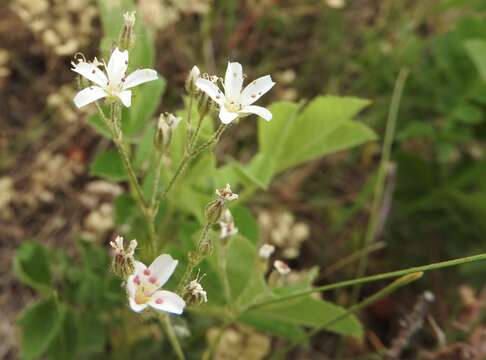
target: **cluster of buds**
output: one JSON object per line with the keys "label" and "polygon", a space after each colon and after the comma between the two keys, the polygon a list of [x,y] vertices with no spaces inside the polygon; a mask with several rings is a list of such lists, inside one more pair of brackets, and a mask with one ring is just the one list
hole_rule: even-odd
{"label": "cluster of buds", "polygon": [[157,129],[154,136],[154,144],[156,148],[160,151],[165,151],[168,147],[172,139],[173,132],[179,124],[181,120],[180,118],[171,113],[164,113],[160,114],[157,126]]}
{"label": "cluster of buds", "polygon": [[118,235],[115,240],[110,242],[110,246],[114,249],[114,254],[111,268],[113,273],[117,276],[124,279],[133,273],[135,269],[134,253],[137,246],[137,240],[131,240],[126,250],[124,244],[124,238]]}
{"label": "cluster of buds", "polygon": [[124,24],[120,35],[119,42],[119,48],[122,50],[128,50],[133,47],[135,39],[135,30],[134,30],[136,18],[136,12],[135,11],[131,12],[128,12],[123,15],[124,19]]}
{"label": "cluster of buds", "polygon": [[201,280],[197,278],[188,283],[184,289],[184,295],[183,297],[187,304],[192,305],[197,305],[208,302],[207,296],[207,292],[203,288],[199,281]]}
{"label": "cluster of buds", "polygon": [[224,241],[234,236],[238,233],[238,229],[235,225],[235,223],[232,215],[229,209],[225,209],[223,213],[219,222],[220,228],[221,230],[220,235],[220,239]]}
{"label": "cluster of buds", "polygon": [[205,217],[209,224],[216,224],[221,218],[226,207],[226,203],[238,199],[238,195],[232,192],[229,184],[225,184],[227,185],[223,188],[215,191],[217,198],[208,205],[205,210]]}

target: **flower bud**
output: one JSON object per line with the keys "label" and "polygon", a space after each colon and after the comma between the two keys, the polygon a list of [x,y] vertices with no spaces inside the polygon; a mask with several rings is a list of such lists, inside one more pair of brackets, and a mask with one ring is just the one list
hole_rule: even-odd
{"label": "flower bud", "polygon": [[235,225],[234,219],[233,218],[229,209],[225,209],[220,219],[219,225],[221,230],[220,235],[220,239],[223,240],[230,238],[238,233],[238,229]]}
{"label": "flower bud", "polygon": [[119,42],[119,46],[120,50],[129,50],[134,45],[135,37],[135,33],[134,29],[136,18],[135,16],[136,12],[134,11],[132,12],[127,12],[123,15],[124,19],[124,24],[120,35]]}
{"label": "flower bud", "polygon": [[202,303],[207,303],[207,293],[198,281],[198,278],[190,282],[184,289],[183,295],[183,299],[185,300],[188,305],[198,305]]}
{"label": "flower bud", "polygon": [[170,144],[172,137],[173,130],[177,127],[181,119],[170,113],[164,113],[159,116],[158,126],[154,136],[154,145],[159,151],[163,151],[167,149]]}
{"label": "flower bud", "polygon": [[238,195],[232,192],[229,183],[224,187],[226,188],[218,189],[215,191],[217,199],[213,201],[206,207],[205,212],[205,216],[208,223],[212,224],[216,224],[220,219],[223,214],[227,202],[235,200],[238,198]]}
{"label": "flower bud", "polygon": [[123,245],[124,240],[122,236],[118,236],[115,240],[110,242],[110,246],[114,249],[114,254],[111,267],[112,272],[117,276],[123,279],[125,279],[135,271],[134,263],[134,253],[137,246],[137,240],[131,240],[129,245],[125,251],[124,244]]}
{"label": "flower bud", "polygon": [[275,260],[274,265],[274,267],[278,274],[284,276],[290,273],[291,270],[289,266],[284,262],[280,260]]}
{"label": "flower bud", "polygon": [[195,84],[197,79],[200,77],[200,71],[198,67],[197,66],[193,66],[186,80],[185,84],[185,88],[187,92],[191,95],[195,95],[198,91],[198,89]]}

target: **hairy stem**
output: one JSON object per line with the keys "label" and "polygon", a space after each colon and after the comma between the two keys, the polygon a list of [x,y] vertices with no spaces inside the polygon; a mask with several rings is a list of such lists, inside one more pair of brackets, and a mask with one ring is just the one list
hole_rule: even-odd
{"label": "hairy stem", "polygon": [[131,163],[127,148],[124,142],[120,125],[120,111],[119,104],[111,104],[110,117],[107,117],[97,101],[96,104],[98,111],[111,133],[113,141],[116,146],[124,167],[128,175],[128,181],[136,202],[143,214],[149,227],[152,252],[155,256],[155,235],[152,231],[153,227],[153,222],[140,185]]}
{"label": "hairy stem", "polygon": [[181,279],[178,285],[177,290],[178,294],[182,293],[184,287],[188,282],[193,271],[196,266],[208,255],[206,251],[203,251],[203,246],[205,246],[207,241],[209,240],[208,236],[211,225],[210,223],[206,223],[202,230],[196,249],[196,253],[189,253],[189,262]]}

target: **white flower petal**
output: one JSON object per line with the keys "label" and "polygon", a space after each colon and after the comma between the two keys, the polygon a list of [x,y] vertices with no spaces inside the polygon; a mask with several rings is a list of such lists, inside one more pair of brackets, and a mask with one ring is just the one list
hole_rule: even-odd
{"label": "white flower petal", "polygon": [[206,79],[200,78],[199,77],[196,81],[196,85],[201,91],[205,92],[208,96],[218,104],[222,106],[224,102],[224,95],[214,83]]}
{"label": "white flower petal", "polygon": [[155,277],[157,280],[157,285],[160,287],[164,285],[170,277],[174,271],[179,261],[173,259],[170,255],[166,254],[162,254],[155,259],[149,267],[150,272],[151,276]]}
{"label": "white flower petal", "polygon": [[272,88],[276,84],[272,80],[270,75],[266,75],[257,79],[253,81],[245,87],[241,95],[241,104],[244,106],[252,104]]}
{"label": "white flower petal", "polygon": [[118,86],[125,75],[128,65],[128,50],[121,51],[116,47],[111,56],[107,66],[107,70],[108,78],[112,86]]}
{"label": "white flower petal", "polygon": [[73,100],[75,104],[78,108],[80,108],[84,106],[97,100],[107,96],[106,92],[101,87],[97,86],[91,86],[84,89],[77,93]]}
{"label": "white flower petal", "polygon": [[147,266],[141,262],[136,260],[135,259],[134,266],[135,268],[134,275],[137,275],[142,276],[145,269],[147,269]]}
{"label": "white flower petal", "polygon": [[234,62],[233,63],[229,62],[228,65],[225,76],[225,96],[227,100],[238,102],[240,101],[240,96],[242,88],[243,80],[243,74],[242,67],[240,63]]}
{"label": "white flower petal", "polygon": [[106,87],[108,80],[104,72],[94,65],[94,64],[82,61],[78,63],[72,63],[73,67],[71,70],[79,74],[98,85],[101,87]]}
{"label": "white flower petal", "polygon": [[136,285],[134,282],[135,277],[139,275],[131,275],[127,278],[126,283],[126,287],[129,297],[134,297],[136,292]]}
{"label": "white flower petal", "polygon": [[186,304],[184,300],[178,295],[172,292],[164,290],[158,290],[151,296],[151,300],[147,303],[153,308],[158,310],[176,314],[182,314],[184,308]]}
{"label": "white flower petal", "polygon": [[223,124],[228,124],[230,123],[238,117],[238,113],[234,112],[230,112],[223,106],[221,106],[219,114],[219,117]]}
{"label": "white flower petal", "polygon": [[272,118],[272,113],[267,109],[266,108],[254,105],[247,105],[249,106],[245,106],[241,111],[240,109],[240,113],[247,114],[255,114],[263,118],[267,121],[270,121]]}
{"label": "white flower petal", "polygon": [[130,307],[133,311],[138,313],[145,309],[148,305],[148,303],[140,304],[136,303],[134,299],[131,297],[129,297],[129,303]]}
{"label": "white flower petal", "polygon": [[130,90],[125,90],[117,94],[117,97],[120,99],[124,106],[129,107],[131,106],[131,96],[132,94]]}
{"label": "white flower petal", "polygon": [[136,70],[126,77],[124,81],[123,82],[123,89],[125,90],[146,82],[152,81],[157,79],[158,78],[157,73],[155,70],[149,69],[143,69],[139,70]]}

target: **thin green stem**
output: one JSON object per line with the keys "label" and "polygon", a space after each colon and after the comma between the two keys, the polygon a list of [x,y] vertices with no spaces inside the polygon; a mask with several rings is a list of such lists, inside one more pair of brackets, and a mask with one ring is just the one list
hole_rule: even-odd
{"label": "thin green stem", "polygon": [[187,152],[189,149],[190,140],[192,136],[192,118],[191,120],[192,114],[193,99],[194,97],[192,90],[189,96],[189,101],[187,114],[186,121],[186,130],[185,151]]}
{"label": "thin green stem", "polygon": [[128,181],[136,202],[145,218],[149,228],[151,245],[154,256],[155,254],[155,236],[152,218],[148,208],[140,185],[131,163],[127,149],[123,141],[123,138],[120,126],[120,113],[119,105],[115,103],[111,105],[110,117],[106,116],[100,105],[96,101],[96,104],[98,111],[111,133],[113,141],[116,146],[124,167],[128,175]]}
{"label": "thin green stem", "polygon": [[419,279],[423,276],[423,272],[417,272],[411,274],[405,275],[394,281],[389,285],[372,295],[368,297],[361,302],[353,305],[343,313],[331,319],[325,323],[315,328],[309,332],[303,337],[293,341],[285,348],[273,357],[271,358],[280,358],[293,349],[298,345],[306,340],[311,338],[322,330],[327,329],[349,316],[373,304],[396,291],[400,288],[409,284]]}
{"label": "thin green stem", "polygon": [[[152,186],[152,190],[150,204],[150,208],[151,210],[155,210],[157,197],[158,197],[160,181],[161,173],[163,162],[163,152],[161,151],[156,151],[156,160],[157,162],[156,166],[156,170],[153,183]],[[152,214],[155,219],[156,214]]]}
{"label": "thin green stem", "polygon": [[196,246],[196,252],[189,254],[189,262],[181,279],[177,287],[177,292],[180,294],[185,286],[188,282],[190,278],[195,267],[208,255],[208,251],[204,251],[203,247],[207,245],[208,238],[209,232],[211,225],[210,223],[206,223],[201,233],[200,237]]}
{"label": "thin green stem", "polygon": [[[406,80],[409,73],[408,69],[402,69],[398,75],[392,97],[389,114],[386,127],[381,159],[378,171],[370,216],[362,249],[368,249],[376,237],[377,226],[379,221],[380,211],[383,201],[383,197],[385,182],[387,176],[392,144],[394,137],[398,114],[399,106]],[[369,252],[363,251],[360,257],[356,277],[362,277],[366,272],[368,264]],[[360,286],[355,286],[352,297],[352,303],[356,302],[359,296],[360,290]]]}
{"label": "thin green stem", "polygon": [[219,140],[227,125],[221,125],[211,138],[209,139],[198,148],[189,152],[185,154],[183,158],[179,164],[174,174],[169,181],[167,186],[156,201],[156,207],[155,211],[157,214],[161,201],[164,200],[176,182],[179,177],[184,171],[191,159],[195,157],[215,143]]}
{"label": "thin green stem", "polygon": [[205,117],[200,115],[196,126],[196,130],[191,135],[189,139],[188,152],[190,153],[195,145],[197,141],[202,124],[204,118]]}
{"label": "thin green stem", "polygon": [[418,272],[423,272],[455,266],[463,264],[486,260],[486,253],[471,256],[420,266],[374,275],[339,282],[332,284],[316,287],[312,289],[274,299],[262,301],[248,306],[245,311],[253,310],[259,308],[280,302],[286,301],[319,292],[323,292],[340,288],[373,282],[407,275]]}
{"label": "thin green stem", "polygon": [[159,317],[160,320],[163,325],[167,335],[170,343],[178,359],[179,360],[185,360],[185,357],[182,348],[178,339],[174,331],[172,324],[171,324],[169,316],[165,314],[160,314]]}

